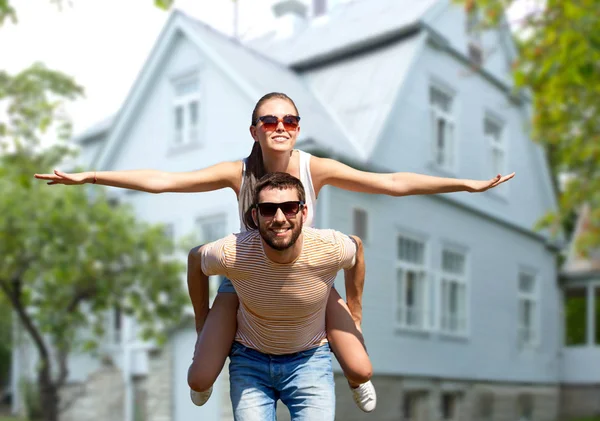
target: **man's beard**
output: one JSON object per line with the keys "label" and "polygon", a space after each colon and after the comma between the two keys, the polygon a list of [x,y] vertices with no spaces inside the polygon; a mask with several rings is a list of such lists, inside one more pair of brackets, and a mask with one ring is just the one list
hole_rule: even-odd
{"label": "man's beard", "polygon": [[297,240],[301,233],[302,229],[302,221],[298,224],[294,224],[291,228],[291,237],[289,237],[289,241],[285,238],[280,238],[276,237],[274,232],[270,231],[270,229],[277,229],[279,226],[272,226],[267,228],[262,225],[259,226],[259,231],[261,236],[268,246],[278,251],[282,251],[287,249],[293,246]]}

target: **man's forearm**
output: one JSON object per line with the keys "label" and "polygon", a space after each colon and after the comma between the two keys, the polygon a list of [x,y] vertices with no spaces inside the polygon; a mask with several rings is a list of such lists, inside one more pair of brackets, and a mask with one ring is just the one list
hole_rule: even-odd
{"label": "man's forearm", "polygon": [[355,236],[350,237],[356,242],[357,248],[355,264],[351,269],[346,269],[344,272],[345,278],[346,300],[352,316],[356,324],[360,325],[362,321],[362,296],[364,287],[365,275],[365,271],[364,252],[361,239]]}
{"label": "man's forearm", "polygon": [[188,256],[187,278],[188,290],[194,311],[196,330],[200,332],[206,319],[209,309],[209,277],[202,272],[201,261],[200,246],[191,250]]}

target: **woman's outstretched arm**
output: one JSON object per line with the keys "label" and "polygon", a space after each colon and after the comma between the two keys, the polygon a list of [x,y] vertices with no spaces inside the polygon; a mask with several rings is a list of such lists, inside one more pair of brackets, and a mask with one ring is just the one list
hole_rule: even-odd
{"label": "woman's outstretched arm", "polygon": [[36,178],[49,181],[49,185],[61,184],[66,185],[77,185],[89,183],[116,187],[153,193],[174,192],[198,192],[211,191],[229,187],[237,192],[241,179],[242,161],[235,162],[223,162],[201,170],[186,172],[170,172],[154,170],[95,171],[75,173],[66,173],[56,170],[50,174],[34,174]]}
{"label": "woman's outstretched arm", "polygon": [[400,196],[434,194],[466,191],[467,192],[482,192],[495,187],[513,178],[515,173],[503,176],[499,174],[494,178],[487,180],[460,179],[425,175],[407,172],[389,173],[376,173],[357,170],[337,161],[326,158],[311,157],[311,170],[316,192],[325,185],[330,185],[347,190],[365,193],[380,194],[395,196]]}

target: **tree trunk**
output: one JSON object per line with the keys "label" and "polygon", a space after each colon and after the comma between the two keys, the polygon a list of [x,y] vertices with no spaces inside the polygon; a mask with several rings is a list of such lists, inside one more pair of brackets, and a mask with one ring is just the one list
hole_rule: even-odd
{"label": "tree trunk", "polygon": [[38,374],[38,384],[39,398],[41,413],[41,420],[46,421],[59,421],[59,391],[57,385],[52,381],[49,366],[49,361],[42,361],[42,366]]}

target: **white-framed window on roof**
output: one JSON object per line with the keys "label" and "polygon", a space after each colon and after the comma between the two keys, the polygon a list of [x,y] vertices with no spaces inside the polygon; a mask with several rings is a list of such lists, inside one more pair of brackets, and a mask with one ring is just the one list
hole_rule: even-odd
{"label": "white-framed window on roof", "polygon": [[173,104],[172,108],[173,118],[173,145],[176,147],[199,142],[200,133],[199,129],[200,123],[200,80],[197,73],[177,78],[172,81],[173,89]]}
{"label": "white-framed window on roof", "polygon": [[426,258],[426,242],[420,239],[400,234],[397,238],[396,291],[395,298],[395,323],[397,327],[415,330],[428,330],[431,324],[430,315],[430,302],[429,298],[430,286]]}
{"label": "white-framed window on roof", "polygon": [[534,346],[538,344],[539,339],[539,290],[537,277],[534,272],[527,270],[520,270],[518,277],[518,343],[521,348]]}
{"label": "white-framed window on roof", "polygon": [[[225,213],[214,215],[196,218],[196,229],[197,241],[199,245],[207,244],[222,238],[227,235],[227,215]],[[219,286],[222,280],[222,276],[211,276],[209,279],[209,286],[210,294],[209,298],[211,306]]]}
{"label": "white-framed window on roof", "polygon": [[484,122],[484,136],[488,145],[489,145],[491,158],[492,172],[494,175],[499,174],[505,174],[506,170],[506,143],[504,125],[498,119],[486,116]]}
{"label": "white-framed window on roof", "polygon": [[435,165],[440,168],[449,171],[453,171],[455,163],[455,122],[453,114],[454,102],[454,96],[451,92],[436,85],[431,85],[429,89],[429,99],[431,119],[431,131],[432,137],[431,141],[432,149],[432,160]]}
{"label": "white-framed window on roof", "polygon": [[440,298],[441,302],[440,317],[440,330],[445,333],[463,336],[467,334],[467,315],[468,291],[467,268],[467,257],[466,253],[452,248],[444,247],[442,251],[440,285]]}

